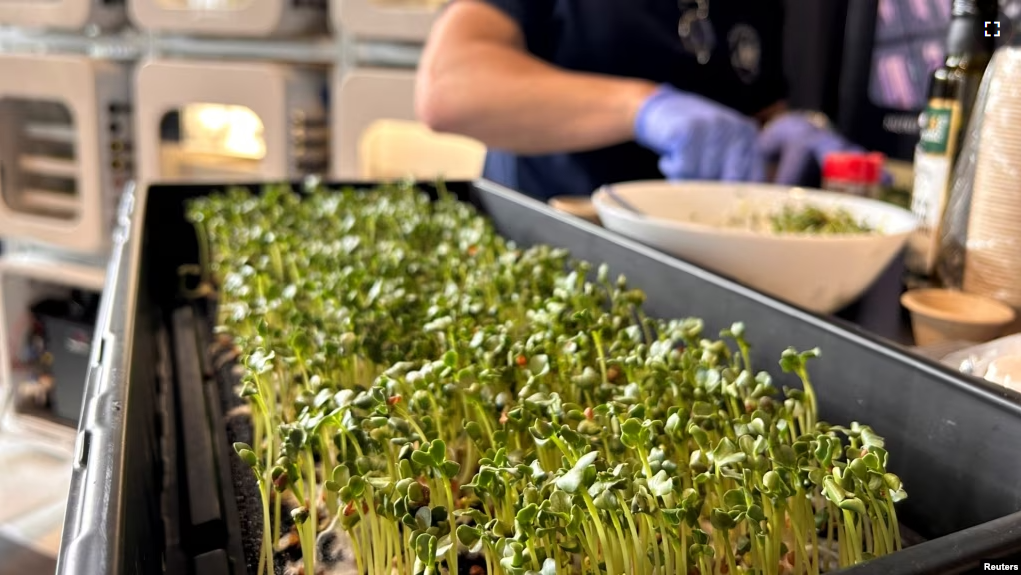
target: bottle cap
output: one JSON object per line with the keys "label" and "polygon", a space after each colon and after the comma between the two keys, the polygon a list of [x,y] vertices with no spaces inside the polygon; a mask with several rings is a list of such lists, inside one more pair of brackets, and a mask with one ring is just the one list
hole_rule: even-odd
{"label": "bottle cap", "polygon": [[880,153],[833,153],[826,156],[822,170],[822,176],[824,180],[833,180],[846,181],[865,184],[879,184],[882,179],[885,156]]}

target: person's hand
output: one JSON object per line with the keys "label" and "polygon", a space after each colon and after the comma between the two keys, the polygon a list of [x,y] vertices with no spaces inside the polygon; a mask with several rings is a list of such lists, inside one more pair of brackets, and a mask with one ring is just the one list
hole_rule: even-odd
{"label": "person's hand", "polygon": [[698,180],[761,181],[764,177],[764,164],[754,152],[758,130],[755,121],[706,98],[664,85],[652,94],[641,106],[635,121],[636,142],[660,155],[659,169],[668,180]]}
{"label": "person's hand", "polygon": [[768,123],[759,135],[757,144],[758,152],[765,163],[777,163],[777,168],[774,183],[785,185],[807,185],[806,179],[813,169],[821,169],[826,156],[835,152],[854,152],[863,153],[864,149],[851,143],[808,114],[789,113],[781,116]]}

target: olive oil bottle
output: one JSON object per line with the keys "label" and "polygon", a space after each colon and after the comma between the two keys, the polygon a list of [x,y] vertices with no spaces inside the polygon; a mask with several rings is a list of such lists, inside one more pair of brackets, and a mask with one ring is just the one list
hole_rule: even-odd
{"label": "olive oil bottle", "polygon": [[996,48],[996,38],[987,31],[987,23],[997,19],[998,7],[996,0],[953,0],[952,17],[947,40],[947,54],[944,65],[935,70],[930,80],[928,103],[920,118],[921,137],[915,151],[914,164],[915,179],[912,194],[912,211],[920,220],[920,226],[908,243],[906,264],[910,272],[923,278],[932,278],[938,251],[940,227],[952,182],[954,168],[984,73]]}

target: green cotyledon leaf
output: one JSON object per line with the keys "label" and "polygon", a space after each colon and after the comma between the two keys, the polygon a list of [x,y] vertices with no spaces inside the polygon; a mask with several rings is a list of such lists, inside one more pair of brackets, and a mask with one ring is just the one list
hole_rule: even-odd
{"label": "green cotyledon leaf", "polygon": [[719,509],[713,509],[710,513],[710,522],[713,528],[717,530],[726,531],[733,530],[736,526],[734,519],[727,513]]}
{"label": "green cotyledon leaf", "polygon": [[648,487],[650,492],[659,497],[663,497],[672,492],[674,488],[673,480],[665,471],[661,471],[648,480]]}
{"label": "green cotyledon leaf", "polygon": [[729,438],[723,437],[712,453],[714,464],[722,467],[744,462],[747,457],[745,453],[739,450],[737,446]]}
{"label": "green cotyledon leaf", "polygon": [[522,525],[532,525],[535,521],[539,511],[539,507],[533,503],[524,507],[518,511],[515,517],[516,522]]}
{"label": "green cotyledon leaf", "polygon": [[748,493],[743,489],[731,489],[724,494],[724,504],[729,508],[740,508],[748,506]]}
{"label": "green cotyledon leaf", "polygon": [[571,470],[556,480],[556,486],[563,491],[572,494],[576,493],[582,487],[586,478],[585,473],[592,465],[598,457],[598,452],[592,451],[582,456]]}
{"label": "green cotyledon leaf", "polygon": [[528,364],[528,369],[534,377],[540,377],[545,375],[550,372],[549,357],[543,354],[535,355],[530,358]]}
{"label": "green cotyledon leaf", "polygon": [[621,440],[628,447],[633,449],[639,445],[639,437],[642,430],[641,422],[637,419],[633,418],[628,418],[621,426]]}
{"label": "green cotyledon leaf", "polygon": [[823,481],[823,492],[827,499],[834,503],[839,505],[846,497],[844,490],[840,487],[835,479],[831,476],[826,476]]}
{"label": "green cotyledon leaf", "polygon": [[434,466],[439,467],[441,466],[446,458],[446,446],[444,440],[437,439],[430,444],[429,451]]}
{"label": "green cotyledon leaf", "polygon": [[851,511],[860,515],[867,515],[867,510],[862,500],[856,497],[851,497],[840,502],[838,505],[842,510]]}
{"label": "green cotyledon leaf", "polygon": [[430,563],[435,560],[435,552],[437,544],[437,539],[434,535],[426,533],[420,533],[414,541],[415,554],[418,559],[423,562]]}

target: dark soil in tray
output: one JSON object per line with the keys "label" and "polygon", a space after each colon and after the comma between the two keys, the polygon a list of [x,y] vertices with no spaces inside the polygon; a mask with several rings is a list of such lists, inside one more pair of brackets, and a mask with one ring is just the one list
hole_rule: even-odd
{"label": "dark soil in tray", "polygon": [[[262,509],[260,493],[251,471],[239,458],[231,456],[229,461],[234,487],[235,498],[238,508],[247,573],[256,575],[258,566],[262,535]],[[222,351],[211,358],[220,392],[221,404],[229,445],[238,442],[251,443],[253,432],[245,407],[245,403],[234,388],[238,379],[230,373],[234,365],[234,361],[224,361],[226,353]]]}
{"label": "dark soil in tray", "polygon": [[[260,491],[250,468],[231,452],[230,465],[239,517],[247,574],[257,575],[263,534],[263,512]],[[238,394],[236,388],[241,379],[233,371],[236,364],[229,350],[217,349],[212,355],[212,362],[220,394],[228,442],[232,446],[236,441],[251,444],[253,437],[253,428],[250,422],[247,405]],[[284,575],[287,561],[287,554],[275,554],[275,573]],[[290,517],[285,508],[281,516],[281,532],[286,533],[291,527]],[[274,547],[279,542],[273,541]]]}

